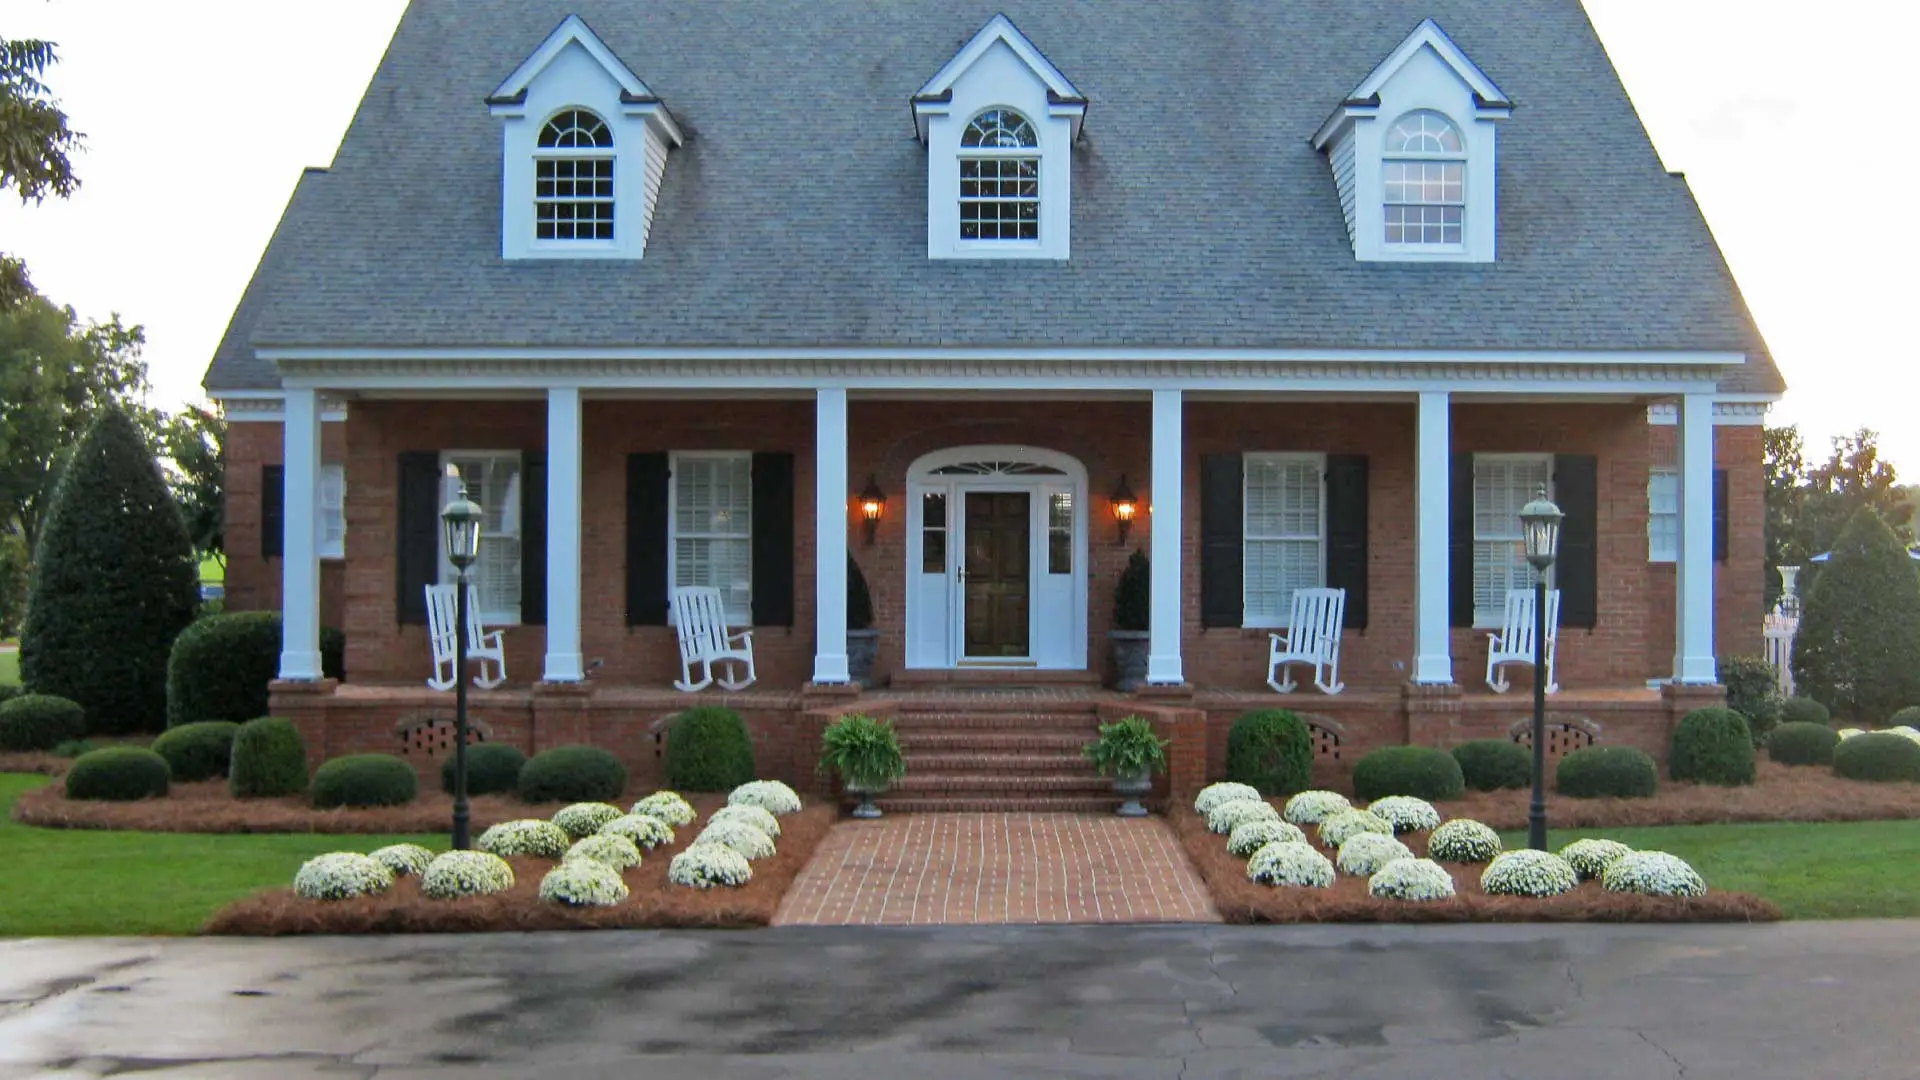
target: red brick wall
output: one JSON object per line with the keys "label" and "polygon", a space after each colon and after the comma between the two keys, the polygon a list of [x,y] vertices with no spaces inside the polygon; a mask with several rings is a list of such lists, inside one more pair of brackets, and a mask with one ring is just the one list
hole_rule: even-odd
{"label": "red brick wall", "polygon": [[[263,466],[284,462],[284,430],[279,422],[237,422],[229,424],[227,448],[225,547],[227,560],[225,576],[225,611],[277,609],[281,603],[282,569],[280,559],[261,556],[261,487]],[[321,566],[321,618],[324,625],[341,626],[344,615],[345,566],[338,560],[324,560]],[[322,457],[327,464],[346,461],[344,423],[322,424]]]}
{"label": "red brick wall", "polygon": [[[1771,569],[1765,567],[1765,482],[1763,462],[1763,427],[1755,425],[1716,426],[1714,444],[1715,466],[1728,472],[1728,560],[1715,566],[1715,650],[1718,656],[1759,655],[1762,648],[1762,623],[1765,610],[1764,586]],[[1675,638],[1676,566],[1671,563],[1649,563],[1647,568],[1650,602],[1647,664],[1652,675],[1671,675]],[[1653,465],[1676,465],[1678,427],[1667,425],[1649,428]]]}

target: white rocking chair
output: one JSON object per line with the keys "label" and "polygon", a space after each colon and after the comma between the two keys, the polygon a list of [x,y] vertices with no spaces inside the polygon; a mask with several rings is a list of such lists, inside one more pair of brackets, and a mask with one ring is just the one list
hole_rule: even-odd
{"label": "white rocking chair", "polygon": [[1344,688],[1338,677],[1339,654],[1346,595],[1345,589],[1312,588],[1294,590],[1288,628],[1285,634],[1270,634],[1269,685],[1279,693],[1291,693],[1296,685],[1290,674],[1290,666],[1297,663],[1313,665],[1313,684],[1327,695],[1338,695]]}
{"label": "white rocking chair", "polygon": [[[1534,589],[1508,589],[1502,627],[1499,633],[1489,635],[1489,653],[1486,679],[1489,686],[1495,693],[1506,693],[1511,685],[1498,669],[1507,664],[1533,665],[1535,657],[1535,618]],[[1560,594],[1556,589],[1547,591],[1545,659],[1546,665],[1546,693],[1553,694],[1559,690],[1555,675],[1555,661]]]}
{"label": "white rocking chair", "polygon": [[[425,586],[430,639],[435,670],[426,683],[432,688],[441,691],[452,689],[456,684],[457,637],[455,629],[457,618],[456,585]],[[469,584],[467,604],[467,652],[469,661],[479,660],[480,672],[472,681],[480,689],[494,689],[506,680],[502,630],[487,631],[481,622],[476,588]]]}
{"label": "white rocking chair", "polygon": [[[675,587],[671,602],[673,621],[677,632],[683,677],[673,685],[682,692],[698,692],[717,682],[728,691],[744,689],[756,681],[750,629],[733,635],[728,633],[724,604],[719,590],[713,587]],[[735,665],[715,678],[714,664]],[[697,664],[701,668],[703,677],[696,682],[692,671]],[[745,665],[745,678],[737,678],[737,665]]]}

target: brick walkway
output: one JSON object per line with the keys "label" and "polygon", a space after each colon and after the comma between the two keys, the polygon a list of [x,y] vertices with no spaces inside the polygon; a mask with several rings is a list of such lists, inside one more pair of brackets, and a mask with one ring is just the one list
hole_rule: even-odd
{"label": "brick walkway", "polygon": [[847,821],[836,826],[790,889],[774,919],[775,925],[1163,922],[1219,922],[1205,888],[1168,827],[1157,818],[1125,819],[1109,815],[1034,813],[898,814],[872,822]]}

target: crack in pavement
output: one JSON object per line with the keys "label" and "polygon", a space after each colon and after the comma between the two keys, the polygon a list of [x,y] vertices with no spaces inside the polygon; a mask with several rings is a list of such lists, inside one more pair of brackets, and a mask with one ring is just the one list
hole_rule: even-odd
{"label": "crack in pavement", "polygon": [[1676,1076],[1683,1077],[1687,1074],[1687,1066],[1670,1051],[1656,1041],[1645,1032],[1636,1030],[1634,1033],[1645,1043],[1659,1052],[1671,1062],[1676,1067]]}
{"label": "crack in pavement", "polygon": [[68,1071],[85,1066],[100,1077],[126,1076],[198,1067],[255,1063],[263,1064],[305,1062],[329,1064],[340,1069],[342,1076],[358,1076],[360,1080],[372,1080],[379,1070],[379,1066],[354,1063],[351,1055],[296,1051],[280,1053],[196,1057],[160,1058],[109,1056],[88,1056],[40,1063],[57,1071]]}
{"label": "crack in pavement", "polygon": [[99,982],[105,976],[148,963],[151,957],[135,957],[108,963],[91,972],[49,980],[40,986],[38,992],[22,998],[0,999],[0,1015],[16,1012],[24,1012],[54,999]]}

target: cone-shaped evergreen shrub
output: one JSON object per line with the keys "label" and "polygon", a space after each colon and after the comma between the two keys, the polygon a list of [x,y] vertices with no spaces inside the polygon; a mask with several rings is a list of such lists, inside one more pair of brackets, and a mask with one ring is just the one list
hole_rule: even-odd
{"label": "cone-shaped evergreen shrub", "polygon": [[1120,631],[1145,632],[1150,629],[1151,572],[1148,557],[1139,549],[1134,549],[1116,585],[1113,628]]}
{"label": "cone-shaped evergreen shrub", "polygon": [[102,411],[77,444],[56,485],[38,543],[20,655],[23,682],[37,692],[68,698],[82,705],[92,732],[111,733],[161,730],[165,721],[167,659],[175,637],[192,622],[199,608],[197,565],[182,517],[161,476],[153,452],[126,413],[116,408]]}
{"label": "cone-shaped evergreen shrub", "polygon": [[1827,705],[1834,715],[1856,724],[1876,724],[1911,702],[1920,701],[1920,576],[1901,541],[1875,511],[1864,506],[1847,522],[1828,562],[1806,597],[1794,647],[1793,664],[1798,691]]}
{"label": "cone-shaped evergreen shrub", "polygon": [[1288,710],[1262,710],[1245,714],[1234,721],[1229,733],[1226,751],[1226,780],[1250,785],[1264,795],[1290,795],[1308,788],[1313,758],[1313,746],[1310,732],[1298,716]]}

